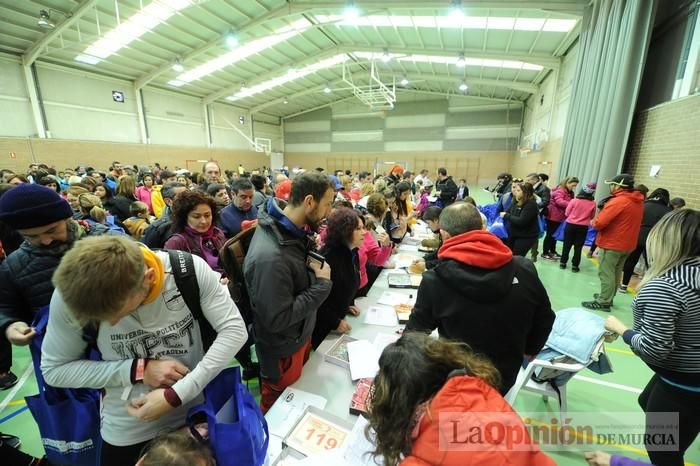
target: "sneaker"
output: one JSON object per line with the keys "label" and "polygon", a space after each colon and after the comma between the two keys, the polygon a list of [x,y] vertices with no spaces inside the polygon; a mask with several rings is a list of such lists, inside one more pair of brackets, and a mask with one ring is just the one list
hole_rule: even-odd
{"label": "sneaker", "polygon": [[[599,299],[600,295],[599,293],[594,293],[594,295],[593,296],[595,300],[598,300]],[[610,305],[612,308],[613,304],[613,301],[611,301]]]}
{"label": "sneaker", "polygon": [[12,448],[17,449],[21,446],[21,441],[18,437],[8,434],[0,433],[0,446],[7,446]]}
{"label": "sneaker", "polygon": [[597,301],[592,301],[582,302],[581,305],[585,308],[593,310],[597,310],[605,312],[611,312],[611,309],[609,304],[605,304],[601,303],[596,300]]}
{"label": "sneaker", "polygon": [[623,284],[620,284],[618,288],[618,293],[625,294],[629,293],[628,292],[628,286]]}
{"label": "sneaker", "polygon": [[554,252],[550,254],[550,255],[559,259],[560,257],[561,259],[561,255],[559,254],[555,251]]}
{"label": "sneaker", "polygon": [[552,261],[557,261],[560,259],[554,255],[550,253],[544,254],[544,253],[540,256],[544,259]]}
{"label": "sneaker", "polygon": [[564,263],[560,263],[559,265],[560,269],[566,269],[567,265]]}
{"label": "sneaker", "polygon": [[8,389],[12,387],[16,384],[18,380],[16,376],[10,371],[0,375],[0,390],[4,390]]}
{"label": "sneaker", "polygon": [[579,267],[573,266],[572,267],[571,271],[575,273],[578,273],[580,271]]}

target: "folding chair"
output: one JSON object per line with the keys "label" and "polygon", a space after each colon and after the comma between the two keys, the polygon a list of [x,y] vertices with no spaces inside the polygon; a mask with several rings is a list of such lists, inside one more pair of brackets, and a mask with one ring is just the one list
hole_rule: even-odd
{"label": "folding chair", "polygon": [[521,368],[515,383],[505,397],[506,401],[513,406],[518,394],[523,390],[533,392],[542,395],[545,402],[547,402],[550,396],[554,397],[558,400],[560,409],[560,422],[564,425],[567,409],[566,384],[560,385],[556,385],[551,381],[538,382],[532,379],[533,372],[539,367],[559,370],[565,372],[577,373],[584,369],[594,361],[590,360],[587,364],[577,363],[554,363],[544,360],[535,359],[530,362],[526,368]]}

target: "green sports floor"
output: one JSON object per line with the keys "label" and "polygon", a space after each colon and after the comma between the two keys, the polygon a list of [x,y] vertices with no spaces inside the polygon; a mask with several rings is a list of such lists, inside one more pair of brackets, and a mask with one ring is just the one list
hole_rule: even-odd
{"label": "green sports floor", "polygon": [[[653,374],[645,364],[630,351],[628,346],[619,339],[605,346],[614,369],[613,373],[600,376],[589,370],[584,370],[567,384],[568,412],[588,412],[605,420],[612,413],[641,413],[636,398]],[[539,260],[536,264],[540,277],[548,291],[553,309],[559,310],[571,307],[579,307],[581,301],[590,299],[594,293],[599,291],[596,262],[584,257],[580,273],[575,274],[568,270],[560,270],[557,262]],[[36,394],[36,384],[31,374],[24,383],[4,392],[0,392],[0,404],[8,397],[9,404],[0,412],[0,431],[20,436],[23,442],[22,449],[30,454],[41,456],[43,451],[37,428],[24,402],[24,396]],[[558,404],[552,397],[546,402],[536,394],[521,392],[514,405],[519,412],[551,412],[554,418],[558,417]],[[616,296],[613,313],[630,327],[632,323],[631,306],[633,293]],[[549,453],[559,465],[586,465],[582,451],[561,451]],[[19,378],[31,363],[28,349],[15,347],[13,370]],[[620,445],[609,447],[608,452],[621,454],[640,460],[648,460],[643,449]],[[685,457],[687,465],[700,465],[700,436],[687,452]],[[490,194],[481,191],[471,193],[481,205],[490,202]],[[249,387],[254,394],[258,395],[258,386],[252,383]]]}

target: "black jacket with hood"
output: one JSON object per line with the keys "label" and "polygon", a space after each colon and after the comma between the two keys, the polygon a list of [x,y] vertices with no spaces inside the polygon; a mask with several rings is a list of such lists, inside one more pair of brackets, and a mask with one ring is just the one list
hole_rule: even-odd
{"label": "black jacket with hood", "polygon": [[445,207],[451,204],[455,201],[458,190],[459,189],[456,183],[453,181],[452,176],[448,176],[443,180],[437,180],[436,185],[436,190],[440,192],[439,198],[443,205]]}
{"label": "black jacket with hood", "polygon": [[522,257],[514,257],[496,236],[483,230],[464,233],[446,240],[439,252],[440,262],[437,267],[424,273],[422,282],[418,291],[417,301],[405,330],[432,332],[436,327],[441,337],[465,342],[477,353],[488,356],[502,376],[501,393],[505,394],[514,383],[525,355],[536,355],[544,347],[555,318],[547,293],[532,263]]}
{"label": "black jacket with hood", "polygon": [[[306,264],[308,252],[312,250],[315,244],[304,232],[295,227],[282,212],[285,202],[271,197],[259,213],[258,224],[244,261],[244,274],[254,318],[254,328],[257,352],[267,361],[261,361],[263,375],[276,380],[275,374],[265,373],[265,369],[274,370],[278,359],[290,356],[300,349],[310,338],[316,322],[317,311],[331,291],[332,281],[318,278]],[[270,209],[277,210],[270,215]]]}

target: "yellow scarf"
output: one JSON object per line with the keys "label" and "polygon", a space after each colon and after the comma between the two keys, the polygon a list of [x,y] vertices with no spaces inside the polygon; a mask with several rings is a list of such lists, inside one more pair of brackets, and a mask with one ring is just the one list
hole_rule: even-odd
{"label": "yellow scarf", "polygon": [[141,248],[147,268],[153,268],[155,272],[155,275],[148,295],[143,303],[146,304],[153,302],[161,292],[164,282],[164,267],[162,262],[158,256],[154,252],[147,248],[142,246]]}

